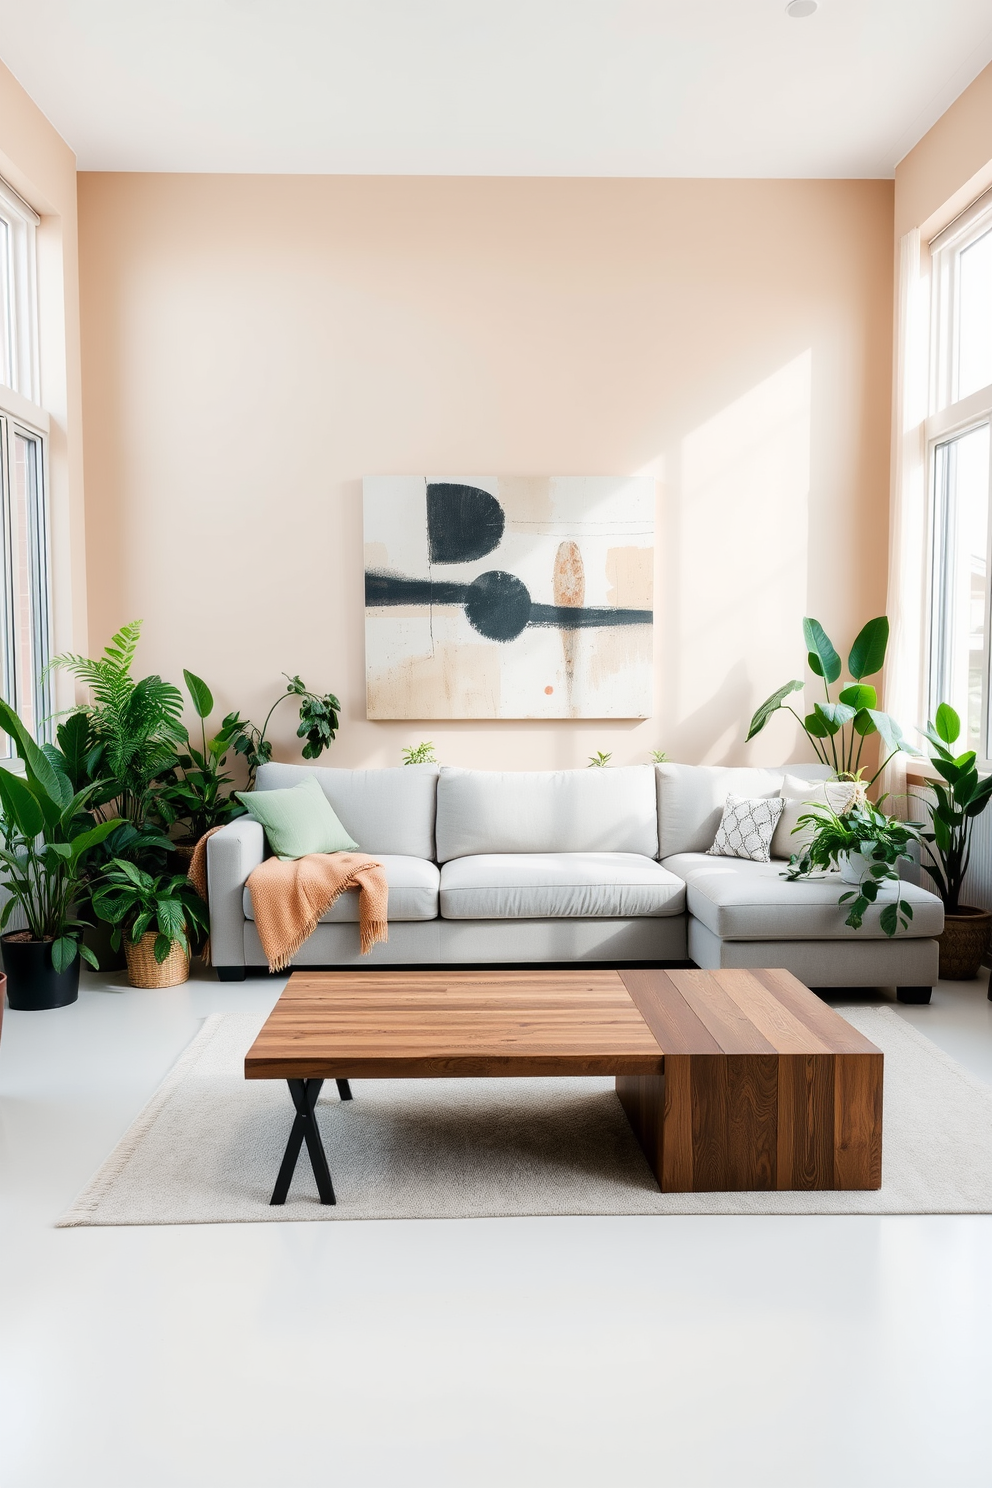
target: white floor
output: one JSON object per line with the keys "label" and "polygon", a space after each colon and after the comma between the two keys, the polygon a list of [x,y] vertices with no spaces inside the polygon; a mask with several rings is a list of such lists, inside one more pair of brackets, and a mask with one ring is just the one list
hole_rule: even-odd
{"label": "white floor", "polygon": [[[673,1488],[968,1488],[992,1484],[992,1217],[553,1219],[54,1230],[53,1221],[109,1151],[209,1011],[269,1007],[283,981],[222,985],[204,977],[169,992],[140,992],[91,977],[76,1007],[42,1014],[6,1013],[0,1050],[0,1369],[0,1482],[8,1488],[273,1488],[293,1479],[363,1488],[628,1485]],[[992,1084],[992,1009],[985,983],[940,985],[931,1006],[901,1012],[962,1062]]]}

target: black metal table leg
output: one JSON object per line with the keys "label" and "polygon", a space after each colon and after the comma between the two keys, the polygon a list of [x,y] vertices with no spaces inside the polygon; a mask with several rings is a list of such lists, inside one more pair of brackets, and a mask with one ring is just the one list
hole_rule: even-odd
{"label": "black metal table leg", "polygon": [[336,1200],[314,1109],[323,1083],[322,1079],[313,1078],[305,1080],[291,1080],[287,1082],[297,1112],[270,1202],[271,1205],[281,1205],[285,1202],[302,1145],[305,1140],[316,1181],[321,1204],[334,1205]]}
{"label": "black metal table leg", "polygon": [[336,1082],[339,1096],[342,1101],[350,1101],[353,1097],[348,1079],[337,1079]]}

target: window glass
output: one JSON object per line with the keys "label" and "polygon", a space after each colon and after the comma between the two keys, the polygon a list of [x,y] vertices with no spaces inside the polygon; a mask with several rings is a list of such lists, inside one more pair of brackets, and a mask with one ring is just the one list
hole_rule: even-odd
{"label": "window glass", "polygon": [[13,342],[13,316],[10,254],[11,250],[10,231],[7,222],[0,216],[0,384],[12,386],[12,369],[14,361]]}
{"label": "window glass", "polygon": [[935,535],[934,694],[932,707],[941,700],[951,703],[961,718],[968,745],[984,758],[987,752],[983,714],[987,672],[988,592],[987,564],[989,525],[990,429],[987,423],[936,446],[934,467],[936,528]]}
{"label": "window glass", "polygon": [[992,227],[959,254],[957,397],[962,398],[992,383]]}

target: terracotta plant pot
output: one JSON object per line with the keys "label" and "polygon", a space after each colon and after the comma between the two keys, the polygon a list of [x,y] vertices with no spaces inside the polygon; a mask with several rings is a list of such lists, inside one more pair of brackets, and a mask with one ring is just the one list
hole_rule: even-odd
{"label": "terracotta plant pot", "polygon": [[158,932],[149,931],[135,944],[125,937],[124,941],[130,986],[141,988],[165,988],[185,983],[189,976],[189,957],[178,943],[174,942],[164,961],[160,963],[154,957],[154,946]]}
{"label": "terracotta plant pot", "polygon": [[7,1000],[11,1009],[32,1011],[59,1008],[75,1002],[78,996],[80,961],[78,954],[66,971],[57,972],[52,965],[51,941],[35,941],[28,938],[26,931],[12,931],[2,937],[4,965],[7,978]]}
{"label": "terracotta plant pot", "polygon": [[945,928],[937,938],[939,947],[939,976],[948,980],[970,980],[976,977],[989,946],[992,923],[992,912],[969,906],[960,906],[954,914],[945,914]]}

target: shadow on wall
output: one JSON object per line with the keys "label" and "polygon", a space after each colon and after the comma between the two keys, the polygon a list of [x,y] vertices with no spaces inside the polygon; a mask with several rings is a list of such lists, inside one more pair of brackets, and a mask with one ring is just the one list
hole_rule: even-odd
{"label": "shadow on wall", "polygon": [[[661,577],[655,623],[664,650],[657,685],[657,727],[671,758],[707,763],[741,762],[748,721],[755,707],[784,677],[798,675],[797,639],[807,602],[812,352],[807,349],[683,438],[676,459],[666,461],[667,481],[660,527]],[[783,721],[777,734],[757,747],[761,758],[786,759],[795,748],[798,733]]]}

